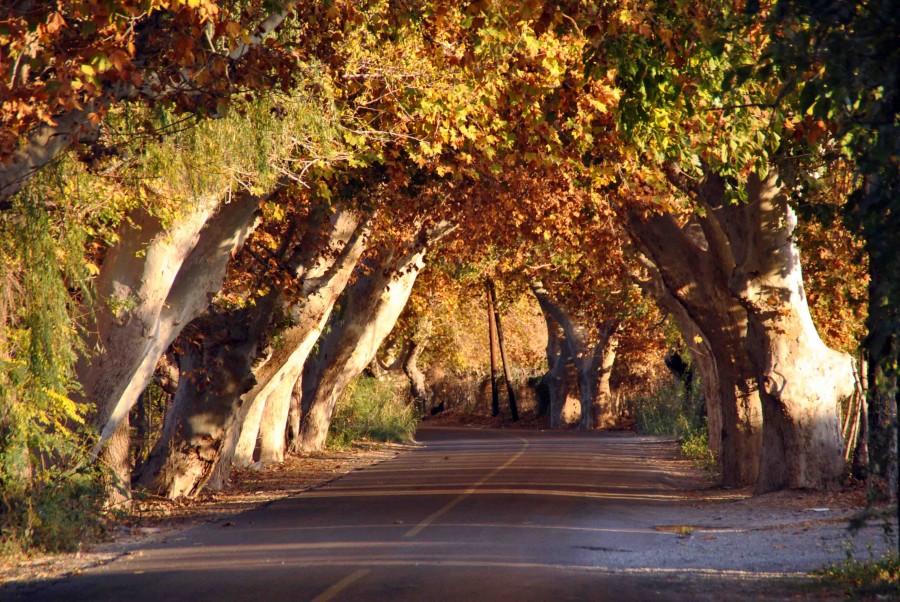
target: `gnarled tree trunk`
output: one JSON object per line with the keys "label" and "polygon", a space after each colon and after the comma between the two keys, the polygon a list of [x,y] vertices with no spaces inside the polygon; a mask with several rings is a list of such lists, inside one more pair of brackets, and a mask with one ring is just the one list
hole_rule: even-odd
{"label": "gnarled tree trunk", "polygon": [[257,370],[257,386],[245,396],[245,402],[229,435],[210,486],[221,489],[227,479],[231,465],[246,466],[251,464],[258,433],[260,436],[260,463],[264,465],[284,461],[284,440],[292,392],[301,376],[305,362],[328,320],[335,302],[346,286],[354,268],[365,248],[365,237],[368,232],[368,222],[362,223],[359,216],[344,209],[332,215],[326,253],[318,253],[311,244],[314,233],[300,246],[309,246],[311,251],[301,258],[297,277],[301,279],[303,302],[293,313],[295,324],[282,334],[279,346],[266,363]]}
{"label": "gnarled tree trunk", "polygon": [[[618,341],[615,335],[619,323],[615,320],[604,322],[599,326],[593,343],[589,342],[587,332],[572,316],[567,308],[561,303],[553,298],[540,280],[535,278],[529,284],[544,313],[552,318],[562,328],[564,335],[563,343],[565,354],[561,353],[558,361],[573,362],[576,370],[581,408],[580,428],[589,429],[611,425],[614,420],[611,405],[609,381],[614,363]],[[553,373],[553,385],[559,393],[550,396],[558,398],[564,387],[561,380],[567,371],[563,365],[558,368],[554,364]]]}
{"label": "gnarled tree trunk", "polygon": [[417,276],[423,265],[427,248],[451,230],[452,226],[442,223],[420,234],[411,250],[399,257],[387,251],[380,262],[372,267],[371,273],[359,276],[356,282],[347,289],[343,320],[334,326],[321,342],[318,355],[308,360],[302,375],[302,413],[299,452],[308,453],[321,450],[324,446],[336,402],[348,384],[358,377],[374,358],[381,344],[391,331],[405,306]]}
{"label": "gnarled tree trunk", "polygon": [[[256,360],[269,341],[272,321],[284,304],[282,292],[274,290],[261,298],[251,307],[230,309],[217,314],[212,313],[192,324],[198,340],[189,342],[191,348],[182,362],[200,375],[192,379],[189,371],[183,369],[181,379],[201,380],[200,384],[193,383],[176,396],[173,425],[165,430],[146,463],[137,473],[137,482],[160,495],[171,497],[195,495],[207,485],[221,486],[227,478],[235,445],[244,419],[254,399],[262,393],[268,396],[279,381],[273,381],[297,351],[308,353],[331,307],[329,287],[336,286],[338,294],[350,270],[335,269],[333,264],[348,260],[352,266],[361,250],[356,218],[352,218],[350,228],[334,228],[341,214],[333,214],[330,227],[326,213],[314,211],[311,215],[309,226],[287,263],[302,282],[305,296],[297,325],[283,337],[283,344],[261,363]],[[329,242],[344,245],[339,254],[319,253],[321,236],[326,229],[330,234]]]}
{"label": "gnarled tree trunk", "polygon": [[619,340],[614,327],[611,327],[612,332],[601,334],[604,343],[596,345],[595,354],[597,358],[594,379],[595,386],[592,395],[591,411],[594,428],[606,428],[614,426],[616,421],[616,415],[612,403],[610,381],[618,347]]}
{"label": "gnarled tree trunk", "polygon": [[210,295],[220,289],[231,252],[240,247],[253,228],[260,198],[250,195],[242,195],[213,214],[216,201],[207,201],[165,231],[158,219],[143,212],[133,216],[120,235],[121,243],[109,251],[97,282],[97,292],[103,302],[97,310],[96,335],[101,351],[79,363],[78,374],[84,397],[98,407],[95,422],[102,431],[93,451],[97,453],[128,413],[149,382],[160,358],[187,323],[206,309]]}
{"label": "gnarled tree trunk", "polygon": [[699,373],[705,402],[708,433],[708,446],[715,456],[721,467],[723,457],[722,442],[723,427],[722,414],[723,385],[719,380],[718,371],[715,357],[707,339],[688,313],[686,306],[667,290],[655,265],[643,255],[638,255],[649,276],[636,278],[643,291],[649,296],[663,309],[669,312],[673,317],[691,356],[692,363]]}
{"label": "gnarled tree trunk", "polygon": [[[719,439],[723,485],[741,486],[755,484],[758,474],[762,442],[762,415],[755,371],[746,350],[745,341],[748,324],[747,312],[730,291],[729,284],[734,267],[734,259],[726,238],[710,215],[701,216],[682,227],[668,214],[639,215],[630,212],[626,217],[629,234],[643,253],[651,278],[643,284],[650,287],[657,302],[672,313],[697,362],[707,399],[711,442]],[[716,419],[720,417],[721,426],[716,433]]]}
{"label": "gnarled tree trunk", "polygon": [[425,376],[418,367],[417,360],[424,350],[424,346],[411,339],[410,345],[403,364],[403,371],[410,383],[410,393],[416,408],[420,415],[424,415],[426,412],[431,399],[431,395],[426,384]]}
{"label": "gnarled tree trunk", "polygon": [[[397,263],[378,267],[374,273],[359,278],[347,291],[347,301],[342,322],[335,325],[321,342],[319,353],[315,358],[309,358],[302,375],[302,412],[299,451],[305,453],[320,451],[324,446],[335,404],[345,389],[373,359],[380,345],[392,329],[405,305],[422,264],[423,250]],[[400,276],[393,277],[393,272],[398,272],[404,270]]]}
{"label": "gnarled tree trunk", "polygon": [[823,489],[839,486],[844,472],[844,458],[840,428],[840,403],[854,394],[855,380],[852,356],[827,348],[820,338],[812,321],[803,285],[799,252],[793,237],[796,218],[778,181],[777,173],[772,171],[765,179],[752,176],[748,184],[749,203],[738,207],[727,207],[724,203],[713,205],[734,250],[736,265],[731,286],[748,312],[747,350],[757,372],[764,420],[763,447],[757,491],[764,492],[787,488]]}
{"label": "gnarled tree trunk", "polygon": [[[161,436],[147,460],[136,472],[136,482],[154,494],[174,499],[183,496],[192,497],[201,491],[210,477],[223,443],[226,430],[233,420],[242,395],[253,387],[252,365],[256,358],[258,335],[268,327],[271,314],[259,315],[255,313],[256,308],[241,308],[239,317],[232,311],[216,314],[211,313],[192,322],[186,333],[203,334],[192,338],[179,358],[180,377],[173,406]],[[205,368],[217,366],[214,374]]]}

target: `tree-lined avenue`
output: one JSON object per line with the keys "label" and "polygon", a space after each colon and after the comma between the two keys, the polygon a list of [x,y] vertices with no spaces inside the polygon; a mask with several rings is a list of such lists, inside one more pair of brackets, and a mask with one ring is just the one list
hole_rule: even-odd
{"label": "tree-lined avenue", "polygon": [[[790,577],[821,562],[822,535],[814,529],[792,533],[774,531],[763,547],[749,545],[746,527],[734,524],[715,504],[698,507],[692,490],[704,483],[699,473],[675,458],[673,445],[662,439],[609,433],[420,428],[422,446],[397,458],[351,474],[320,489],[271,503],[227,521],[196,528],[60,583],[45,585],[19,596],[26,600],[267,600],[543,600],[550,599],[641,600],[717,599],[724,591],[748,600],[762,596],[759,578]],[[704,591],[692,590],[691,579],[703,579]],[[763,597],[779,596],[769,583]],[[756,527],[766,522],[757,515]]]}

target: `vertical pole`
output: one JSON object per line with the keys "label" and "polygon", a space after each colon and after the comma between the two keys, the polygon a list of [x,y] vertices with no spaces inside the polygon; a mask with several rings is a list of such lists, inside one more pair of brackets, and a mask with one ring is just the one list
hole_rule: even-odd
{"label": "vertical pole", "polygon": [[500,412],[499,403],[499,395],[497,379],[497,344],[496,346],[497,335],[496,324],[494,316],[495,311],[492,292],[489,278],[486,282],[487,302],[488,312],[490,360],[491,386],[491,410],[492,416],[498,416]]}
{"label": "vertical pole", "polygon": [[487,284],[491,304],[493,308],[494,319],[496,323],[497,337],[507,390],[512,420],[516,421],[519,419],[515,393],[513,388],[507,355],[505,349],[502,325],[499,312],[496,301],[496,294],[494,284],[492,280],[488,277]]}

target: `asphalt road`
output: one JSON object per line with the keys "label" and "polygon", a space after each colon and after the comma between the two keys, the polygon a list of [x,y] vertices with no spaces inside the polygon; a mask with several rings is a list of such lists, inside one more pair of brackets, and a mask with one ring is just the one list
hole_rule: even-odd
{"label": "asphalt road", "polygon": [[397,458],[348,475],[320,489],[271,503],[223,522],[195,528],[64,581],[16,593],[14,599],[155,602],[174,600],[323,601],[332,600],[625,600],[767,599],[775,593],[762,582],[721,572],[670,568],[648,569],[629,559],[648,557],[663,559],[683,553],[683,533],[659,528],[687,510],[684,478],[658,459],[671,454],[671,447],[652,438],[572,432],[492,431],[435,428],[419,430],[418,438],[423,446]]}

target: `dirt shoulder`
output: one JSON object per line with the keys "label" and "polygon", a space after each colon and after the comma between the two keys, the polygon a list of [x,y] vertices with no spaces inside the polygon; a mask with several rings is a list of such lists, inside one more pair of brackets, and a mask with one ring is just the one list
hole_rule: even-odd
{"label": "dirt shoulder", "polygon": [[165,539],[200,524],[221,521],[226,525],[229,518],[268,502],[320,487],[351,472],[388,460],[411,448],[407,445],[385,444],[361,444],[347,450],[331,450],[307,456],[289,456],[283,463],[260,470],[235,468],[226,491],[202,493],[197,499],[175,501],[152,497],[133,501],[131,510],[121,512],[109,520],[104,538],[99,541],[83,542],[79,551],[65,554],[39,555],[13,561],[0,559],[0,587],[12,584],[60,579],[109,562],[144,544]]}

